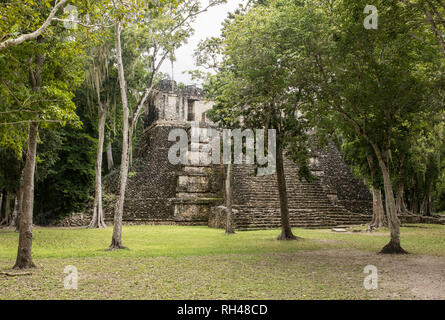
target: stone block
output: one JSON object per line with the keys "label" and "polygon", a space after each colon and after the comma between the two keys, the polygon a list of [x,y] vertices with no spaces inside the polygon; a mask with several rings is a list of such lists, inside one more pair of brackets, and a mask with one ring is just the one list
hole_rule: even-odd
{"label": "stone block", "polygon": [[208,205],[194,204],[175,204],[175,211],[174,215],[176,221],[208,221],[210,212],[210,208]]}

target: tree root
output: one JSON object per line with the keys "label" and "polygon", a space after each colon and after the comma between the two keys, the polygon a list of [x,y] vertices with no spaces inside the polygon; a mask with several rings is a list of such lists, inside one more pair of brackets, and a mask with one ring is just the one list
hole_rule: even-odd
{"label": "tree root", "polygon": [[277,238],[278,241],[292,241],[302,239],[300,238],[295,236],[291,231],[285,232],[283,231]]}
{"label": "tree root", "polygon": [[31,275],[34,274],[30,272],[18,273],[2,272],[1,273],[0,271],[0,275],[2,275],[10,277],[25,276]]}
{"label": "tree root", "polygon": [[112,244],[107,250],[106,248],[106,251],[110,251],[123,250],[129,250],[129,248],[122,245],[116,245]]}
{"label": "tree root", "polygon": [[400,245],[401,244],[394,244],[393,242],[389,242],[380,252],[380,254],[408,254],[408,252],[403,249]]}
{"label": "tree root", "polygon": [[30,263],[16,263],[12,269],[16,270],[20,270],[33,269],[37,268],[35,264],[31,261]]}
{"label": "tree root", "polygon": [[91,224],[86,228],[91,229],[105,229],[108,227],[105,225],[94,223],[95,224]]}

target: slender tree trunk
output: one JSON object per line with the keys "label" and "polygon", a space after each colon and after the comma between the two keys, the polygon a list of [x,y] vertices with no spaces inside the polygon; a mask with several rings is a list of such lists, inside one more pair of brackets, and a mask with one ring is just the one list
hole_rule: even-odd
{"label": "slender tree trunk", "polygon": [[406,254],[407,252],[400,246],[400,221],[397,216],[395,201],[391,178],[389,168],[385,161],[388,161],[389,147],[389,143],[383,153],[381,149],[376,143],[372,141],[364,130],[351,118],[344,112],[340,111],[341,114],[353,124],[355,131],[369,142],[373,149],[377,157],[380,168],[383,175],[384,183],[385,200],[387,219],[391,237],[390,242],[382,249],[380,253]]}
{"label": "slender tree trunk", "polygon": [[6,198],[5,211],[5,215],[4,219],[1,224],[9,225],[10,212],[11,196],[11,191],[7,190],[6,193]]}
{"label": "slender tree trunk", "polygon": [[431,180],[428,184],[426,195],[425,203],[425,215],[428,216],[432,216],[432,199],[433,183]]}
{"label": "slender tree trunk", "polygon": [[129,129],[129,168],[131,168],[133,163],[133,129],[131,126]]}
{"label": "slender tree trunk", "polygon": [[371,223],[371,227],[375,229],[377,229],[385,226],[385,213],[383,203],[382,194],[381,190],[375,187],[372,187],[373,201],[373,218]]}
{"label": "slender tree trunk", "polygon": [[405,209],[404,200],[404,186],[402,181],[402,183],[399,181],[397,193],[396,206],[397,213],[400,214],[404,213],[404,207]]}
{"label": "slender tree trunk", "polygon": [[113,170],[114,166],[113,154],[112,149],[112,144],[110,143],[109,142],[106,148],[107,159],[107,163],[108,171],[111,172]]}
{"label": "slender tree trunk", "polygon": [[[34,268],[35,266],[32,260],[33,221],[34,189],[34,181],[36,162],[38,133],[39,129],[38,123],[34,122],[30,122],[25,166],[23,170],[23,193],[21,201],[22,205],[20,212],[19,223],[19,243],[17,257],[14,269],[21,269]],[[41,74],[44,63],[44,56],[41,54],[36,56],[34,60],[36,67],[29,67],[29,79],[33,92],[38,93],[41,89]],[[39,43],[44,43],[44,38],[40,36],[35,40]],[[31,58],[30,63],[34,62]]]}
{"label": "slender tree trunk", "polygon": [[[2,191],[1,198],[0,197],[1,202],[0,207],[0,226],[4,224],[6,220],[6,211],[5,209],[4,212],[5,210],[4,214],[2,210],[6,205],[6,198],[7,197],[3,196],[3,193],[6,193],[7,195],[7,191]],[[4,206],[3,203],[3,202],[5,202]]]}
{"label": "slender tree trunk", "polygon": [[24,170],[22,170],[21,180],[20,184],[20,188],[18,194],[18,207],[17,216],[13,218],[15,218],[14,224],[16,228],[16,232],[19,232],[20,222],[20,218],[22,214],[23,210],[23,205],[24,185]]}
{"label": "slender tree trunk", "polygon": [[391,179],[389,169],[386,163],[384,162],[382,154],[380,150],[375,144],[373,146],[376,152],[379,163],[383,176],[384,181],[385,197],[386,211],[387,215],[388,225],[390,229],[391,238],[389,243],[381,250],[381,253],[396,254],[406,254],[407,252],[401,247],[400,242],[400,221],[398,217],[396,208],[395,201]]}
{"label": "slender tree trunk", "polygon": [[0,222],[1,220],[2,216],[3,200],[3,196],[4,198],[3,193],[3,191],[1,191],[0,194]]}
{"label": "slender tree trunk", "polygon": [[407,212],[409,211],[406,204],[405,190],[403,190],[401,202],[401,212]]}
{"label": "slender tree trunk", "polygon": [[119,194],[116,203],[114,215],[114,225],[112,241],[110,246],[110,250],[119,249],[125,249],[122,243],[122,224],[124,205],[126,188],[128,176],[129,148],[129,113],[126,83],[123,66],[121,40],[120,36],[121,34],[121,21],[116,22],[116,27],[115,38],[117,54],[118,74],[121,93],[123,112],[123,134],[122,153],[120,175],[120,185]]}
{"label": "slender tree trunk", "polygon": [[33,213],[34,191],[34,179],[37,147],[38,127],[37,123],[31,121],[29,129],[28,145],[27,150],[26,162],[24,170],[24,189],[22,203],[23,201],[23,206],[20,218],[20,226],[19,231],[20,233],[18,250],[16,262],[14,269],[21,269],[34,268],[35,266],[32,260],[32,250],[33,228]]}
{"label": "slender tree trunk", "polygon": [[18,190],[17,191],[17,196],[16,198],[17,202],[17,206],[14,210],[13,215],[13,217],[11,221],[10,227],[14,227],[17,229],[14,231],[18,232],[19,230],[19,225],[20,217],[22,210],[22,206],[23,200],[22,202],[23,197],[24,187],[24,169],[22,169],[20,177],[19,186]]}
{"label": "slender tree trunk", "polygon": [[404,166],[405,156],[401,156],[400,159],[399,164],[398,181],[397,186],[397,190],[396,209],[398,214],[402,214],[406,211],[406,207],[404,201],[404,191],[405,187],[404,178],[404,171],[405,173]]}
{"label": "slender tree trunk", "polygon": [[[373,215],[372,220],[370,225],[371,229],[377,229],[385,226],[385,220],[384,216],[385,212],[384,210],[381,189],[373,185],[372,187],[373,201]],[[376,173],[375,163],[373,157],[368,154],[367,159],[371,175],[371,179],[373,184],[375,183]]]}
{"label": "slender tree trunk", "polygon": [[276,169],[278,187],[280,200],[281,225],[282,233],[278,236],[277,240],[295,240],[297,239],[292,232],[289,220],[289,216],[288,201],[286,183],[284,169],[283,149],[280,141],[276,141],[278,145],[276,159],[277,157],[277,171]]}
{"label": "slender tree trunk", "polygon": [[418,190],[418,184],[417,177],[415,177],[415,181],[413,189],[411,204],[411,210],[413,214],[417,215],[419,212],[419,207]]}
{"label": "slender tree trunk", "polygon": [[426,197],[424,197],[420,206],[420,210],[419,211],[421,215],[425,215],[426,203]]}
{"label": "slender tree trunk", "polygon": [[226,223],[226,234],[233,234],[235,233],[233,225],[233,211],[232,213],[233,197],[232,177],[233,175],[233,164],[230,162],[227,166],[226,180],[225,185],[225,191],[227,212]]}
{"label": "slender tree trunk", "polygon": [[19,214],[20,198],[20,189],[17,193],[14,204],[14,207],[12,216],[11,221],[9,227],[17,227],[17,218]]}
{"label": "slender tree trunk", "polygon": [[98,127],[99,135],[97,151],[96,164],[96,171],[95,192],[95,196],[93,212],[93,217],[89,226],[89,228],[106,228],[104,217],[102,199],[102,170],[103,154],[104,136],[106,117],[106,108],[100,102],[99,111],[99,122]]}

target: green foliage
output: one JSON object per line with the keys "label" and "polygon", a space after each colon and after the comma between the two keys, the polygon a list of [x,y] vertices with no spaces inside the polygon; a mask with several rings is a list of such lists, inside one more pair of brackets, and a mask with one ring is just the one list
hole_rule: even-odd
{"label": "green foliage", "polygon": [[58,173],[54,170],[54,166],[60,159],[59,153],[64,142],[63,136],[60,131],[57,131],[45,129],[41,129],[39,133],[39,137],[38,152],[36,163],[36,173],[35,178],[37,182],[45,180],[48,176],[54,175]]}
{"label": "green foliage", "polygon": [[[208,114],[209,118],[223,126],[233,127],[241,125],[250,128],[267,128],[276,129],[278,134],[278,144],[288,151],[288,156],[300,165],[300,173],[310,179],[308,167],[308,124],[301,111],[303,106],[311,102],[311,97],[308,93],[318,86],[317,78],[312,76],[314,66],[308,62],[308,51],[324,52],[323,35],[326,33],[322,23],[322,17],[311,2],[271,1],[266,5],[258,5],[247,11],[240,12],[228,22],[223,32],[223,39],[210,39],[201,45],[206,49],[198,58],[198,63],[202,65],[206,64],[218,68],[218,74],[209,78],[206,87],[210,99],[216,100],[216,105]],[[219,52],[218,42],[222,44],[223,61],[219,63],[213,61]]]}
{"label": "green foliage", "polygon": [[13,150],[9,149],[0,149],[0,190],[16,191],[18,190],[21,176],[21,172],[24,165],[23,161],[17,158],[17,156]]}
{"label": "green foliage", "polygon": [[[27,42],[16,48],[11,48],[0,53],[0,112],[0,140],[1,146],[15,150],[17,154],[21,155],[27,136],[27,122],[34,121],[39,123],[40,127],[56,128],[70,123],[79,128],[81,124],[75,112],[75,106],[72,100],[74,96],[73,90],[83,81],[82,58],[82,50],[78,43],[68,40],[62,29],[60,34],[54,38],[44,39],[38,42]],[[29,75],[31,71],[42,78],[39,90],[34,90]],[[37,57],[41,57],[44,63],[41,67],[37,65]]]}
{"label": "green foliage", "polygon": [[[87,201],[91,193],[94,189],[95,165],[96,147],[97,141],[84,132],[69,128],[65,128],[57,133],[57,139],[60,139],[61,143],[58,147],[58,152],[53,157],[55,161],[50,167],[45,170],[49,172],[38,181],[36,188],[35,217],[36,223],[45,224],[54,219],[65,216],[74,212],[83,212]],[[48,142],[53,138],[47,137],[44,143]],[[39,145],[38,152],[41,152],[42,145]],[[54,153],[54,147],[49,150]],[[41,169],[38,165],[37,172]]]}
{"label": "green foliage", "polygon": [[380,157],[392,174],[393,185],[404,184],[406,189],[414,185],[413,181],[423,176],[421,200],[425,198],[429,182],[437,173],[437,125],[444,116],[440,114],[444,103],[444,81],[443,70],[445,61],[431,31],[427,26],[417,24],[418,11],[397,1],[380,1],[373,3],[379,10],[378,30],[366,30],[363,25],[365,1],[344,0],[322,9],[331,25],[331,36],[326,42],[330,49],[322,54],[313,53],[312,63],[318,67],[317,73],[323,76],[320,80],[320,89],[315,92],[315,100],[306,111],[314,124],[332,129],[343,139],[345,148],[359,172],[367,176],[367,156],[371,154],[375,161]]}

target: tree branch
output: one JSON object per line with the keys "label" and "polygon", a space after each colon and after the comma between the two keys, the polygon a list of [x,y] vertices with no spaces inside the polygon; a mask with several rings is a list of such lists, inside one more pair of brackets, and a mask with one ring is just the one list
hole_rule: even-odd
{"label": "tree branch", "polygon": [[21,124],[27,124],[32,122],[41,123],[65,123],[68,121],[66,120],[22,120],[24,121],[10,122],[6,122],[0,123],[0,126],[16,125]]}
{"label": "tree branch", "polygon": [[33,40],[37,38],[43,34],[50,25],[58,11],[61,7],[70,0],[61,0],[60,2],[56,2],[56,4],[50,13],[48,17],[41,27],[37,30],[33,32],[28,34],[24,34],[14,39],[10,39],[0,43],[0,51],[4,50],[10,47],[16,46],[26,41]]}
{"label": "tree branch", "polygon": [[67,22],[77,24],[83,27],[88,28],[93,28],[97,27],[108,28],[114,27],[114,24],[107,25],[103,24],[87,24],[80,21],[67,19],[53,18],[52,21],[63,22]]}

